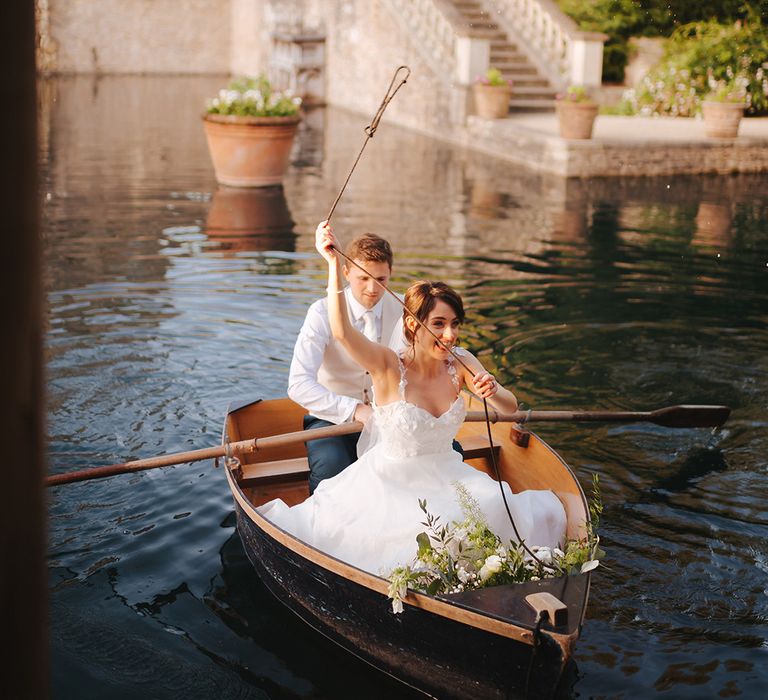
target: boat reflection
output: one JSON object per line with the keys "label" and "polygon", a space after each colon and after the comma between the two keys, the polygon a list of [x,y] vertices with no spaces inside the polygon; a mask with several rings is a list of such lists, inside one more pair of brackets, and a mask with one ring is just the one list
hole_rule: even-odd
{"label": "boat reflection", "polygon": [[295,241],[294,224],[282,186],[254,188],[234,188],[221,186],[213,196],[206,223],[206,233],[210,241],[218,243],[220,249],[229,252],[263,251],[270,250],[291,252],[295,251]]}

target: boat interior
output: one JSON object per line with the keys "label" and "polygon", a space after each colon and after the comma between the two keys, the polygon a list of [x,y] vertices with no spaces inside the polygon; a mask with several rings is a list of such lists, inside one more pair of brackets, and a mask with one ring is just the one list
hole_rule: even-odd
{"label": "boat interior", "polygon": [[[551,489],[563,503],[568,517],[567,538],[584,537],[587,512],[584,495],[574,475],[560,457],[545,443],[519,426],[508,423],[491,424],[493,445],[489,443],[486,424],[482,422],[465,422],[457,435],[468,464],[494,477],[492,450],[501,476],[515,492],[531,489]],[[239,455],[240,469],[236,475],[236,481],[244,496],[256,507],[278,497],[289,505],[295,505],[308,497],[308,467],[305,443],[298,442],[280,447],[268,447]],[[231,405],[225,423],[223,440],[233,442],[301,431],[305,410],[287,398],[246,402]],[[480,410],[483,403],[466,393],[467,410]]]}

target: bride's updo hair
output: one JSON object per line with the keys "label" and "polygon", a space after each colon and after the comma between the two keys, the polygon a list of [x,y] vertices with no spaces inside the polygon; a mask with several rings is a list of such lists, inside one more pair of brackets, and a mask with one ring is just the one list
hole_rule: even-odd
{"label": "bride's updo hair", "polygon": [[[452,308],[460,323],[464,323],[465,315],[462,299],[459,294],[448,285],[442,282],[425,281],[421,280],[411,284],[405,294],[404,301],[406,307],[421,323],[425,322],[438,300],[445,302]],[[403,317],[403,330],[406,341],[412,345],[415,339],[414,332],[409,329],[406,323],[409,314],[404,310]]]}

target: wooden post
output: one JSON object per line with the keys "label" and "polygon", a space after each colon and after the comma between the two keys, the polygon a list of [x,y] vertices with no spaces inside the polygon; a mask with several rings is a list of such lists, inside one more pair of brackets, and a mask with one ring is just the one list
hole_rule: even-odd
{"label": "wooden post", "polygon": [[35,3],[28,0],[5,0],[0,13],[0,65],[4,66],[0,79],[3,108],[0,112],[0,148],[5,176],[0,187],[0,210],[3,214],[3,237],[0,258],[0,321],[2,325],[0,368],[0,439],[5,446],[3,458],[3,496],[0,514],[0,601],[3,636],[11,651],[0,655],[0,695],[9,698],[48,698],[49,687],[47,636],[47,581],[45,563],[44,451],[43,446],[41,259],[38,210],[36,77],[35,70]]}

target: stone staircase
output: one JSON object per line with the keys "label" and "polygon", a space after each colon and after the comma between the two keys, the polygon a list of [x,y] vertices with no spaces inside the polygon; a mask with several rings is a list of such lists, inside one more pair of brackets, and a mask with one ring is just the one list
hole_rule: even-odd
{"label": "stone staircase", "polygon": [[479,33],[490,41],[490,66],[499,69],[504,77],[511,80],[513,84],[510,105],[510,111],[553,111],[554,107],[553,101],[557,91],[546,77],[542,75],[494,20],[492,15],[484,6],[482,0],[449,0],[470,28]]}

